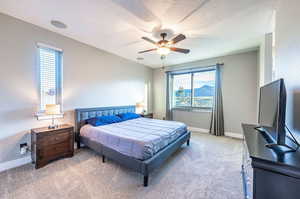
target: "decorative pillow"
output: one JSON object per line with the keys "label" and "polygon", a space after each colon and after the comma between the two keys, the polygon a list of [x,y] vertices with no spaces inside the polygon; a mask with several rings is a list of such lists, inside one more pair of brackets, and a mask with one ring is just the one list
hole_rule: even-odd
{"label": "decorative pillow", "polygon": [[107,124],[103,122],[96,117],[95,118],[91,118],[87,120],[87,123],[93,126],[102,126]]}
{"label": "decorative pillow", "polygon": [[109,116],[103,116],[97,117],[104,123],[110,124],[113,123],[122,122],[122,120],[119,116],[113,115]]}
{"label": "decorative pillow", "polygon": [[120,122],[123,120],[119,117],[114,115],[110,116],[101,116],[93,118],[87,120],[87,123],[92,125],[95,126],[99,126],[115,123]]}
{"label": "decorative pillow", "polygon": [[135,119],[141,117],[139,114],[133,113],[123,113],[118,115],[123,121],[128,120]]}

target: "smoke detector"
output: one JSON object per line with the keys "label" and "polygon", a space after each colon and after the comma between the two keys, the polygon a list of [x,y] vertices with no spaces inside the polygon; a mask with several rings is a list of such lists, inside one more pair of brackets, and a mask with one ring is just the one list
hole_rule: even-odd
{"label": "smoke detector", "polygon": [[55,27],[58,28],[63,29],[67,28],[67,25],[60,21],[56,20],[51,20],[51,24]]}

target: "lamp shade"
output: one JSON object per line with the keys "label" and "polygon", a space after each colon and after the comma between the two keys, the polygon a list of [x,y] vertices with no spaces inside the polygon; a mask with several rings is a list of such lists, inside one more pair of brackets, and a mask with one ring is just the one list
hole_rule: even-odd
{"label": "lamp shade", "polygon": [[46,113],[48,115],[55,115],[60,114],[60,105],[58,104],[46,104],[45,114]]}
{"label": "lamp shade", "polygon": [[137,102],[136,105],[137,108],[144,108],[144,103],[142,102]]}

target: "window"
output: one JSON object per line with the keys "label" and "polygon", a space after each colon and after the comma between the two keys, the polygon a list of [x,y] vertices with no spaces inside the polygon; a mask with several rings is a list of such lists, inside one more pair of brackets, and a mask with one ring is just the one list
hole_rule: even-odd
{"label": "window", "polygon": [[187,107],[200,108],[209,109],[213,107],[213,101],[215,89],[215,70],[208,70],[210,71],[194,72],[182,74],[173,74],[173,107]]}
{"label": "window", "polygon": [[215,71],[205,71],[207,72],[202,72],[194,73],[193,76],[193,102],[192,106],[194,107],[207,108],[212,108],[213,106],[213,100],[215,89]]}
{"label": "window", "polygon": [[44,112],[46,104],[62,104],[62,88],[61,90],[62,76],[61,72],[62,70],[62,51],[57,49],[46,46],[47,45],[38,44],[39,66],[39,80],[40,102],[40,112]]}
{"label": "window", "polygon": [[173,80],[173,91],[174,89],[173,96],[174,107],[178,107],[191,106],[191,96],[192,86],[191,81],[192,83],[191,74],[183,74],[181,75],[174,75]]}

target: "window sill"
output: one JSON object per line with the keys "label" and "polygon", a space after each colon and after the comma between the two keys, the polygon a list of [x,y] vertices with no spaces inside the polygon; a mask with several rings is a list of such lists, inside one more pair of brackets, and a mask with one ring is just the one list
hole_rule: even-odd
{"label": "window sill", "polygon": [[36,113],[35,116],[37,119],[38,120],[49,120],[53,118],[53,119],[62,118],[63,118],[64,114],[65,113],[61,113],[56,115],[51,116],[53,115],[47,115],[44,113]]}
{"label": "window sill", "polygon": [[188,107],[174,107],[176,108],[172,108],[172,112],[173,110],[178,111],[194,112],[209,113],[213,112],[212,111],[212,109],[208,108],[204,108]]}

